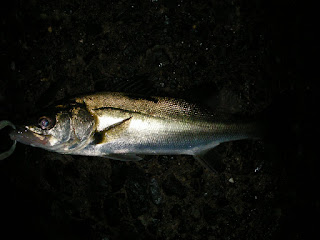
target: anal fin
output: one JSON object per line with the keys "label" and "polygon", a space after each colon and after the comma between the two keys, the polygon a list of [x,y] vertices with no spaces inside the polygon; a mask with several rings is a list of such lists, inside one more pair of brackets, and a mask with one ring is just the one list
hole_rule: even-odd
{"label": "anal fin", "polygon": [[214,173],[218,174],[218,171],[215,169],[213,163],[212,165],[212,161],[215,159],[210,159],[206,158],[202,155],[194,155],[194,158],[200,162],[202,166],[209,170],[210,171]]}
{"label": "anal fin", "polygon": [[211,149],[219,145],[219,143],[218,143],[216,144],[211,145],[211,148],[202,150],[200,151],[196,151],[193,156],[194,156],[194,158],[200,162],[202,166],[203,166],[210,171],[214,173],[218,174],[221,169],[220,163],[220,159],[221,157],[213,150]]}

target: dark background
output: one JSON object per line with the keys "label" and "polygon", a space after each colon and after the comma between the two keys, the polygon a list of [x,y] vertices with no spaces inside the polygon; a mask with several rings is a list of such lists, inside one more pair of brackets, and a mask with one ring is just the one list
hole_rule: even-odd
{"label": "dark background", "polygon": [[[249,140],[226,143],[214,149],[218,173],[213,173],[205,169],[190,156],[146,156],[144,161],[126,163],[96,157],[66,156],[18,144],[15,154],[0,163],[0,200],[1,234],[9,239],[31,238],[36,239],[203,239],[309,239],[316,231],[319,206],[317,178],[318,142],[315,137],[319,136],[316,98],[318,94],[315,83],[318,68],[317,13],[313,5],[286,0],[282,1],[226,1],[222,0],[202,1],[173,0],[125,1],[11,1],[1,7],[1,40],[0,117],[16,123],[23,122],[26,118],[52,102],[79,94],[116,89],[125,82],[135,85],[142,84],[155,94],[198,100],[211,95],[227,96],[220,103],[227,106],[232,98],[233,111],[247,117],[263,115],[269,127],[269,136],[263,141]],[[1,133],[1,149],[8,147],[10,142],[6,134]]]}

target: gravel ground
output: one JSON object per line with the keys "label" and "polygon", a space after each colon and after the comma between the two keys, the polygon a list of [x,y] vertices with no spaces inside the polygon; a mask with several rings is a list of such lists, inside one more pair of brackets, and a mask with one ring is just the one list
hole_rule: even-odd
{"label": "gravel ground", "polygon": [[[1,219],[1,232],[10,234],[8,239],[31,237],[35,239],[95,239],[99,240],[142,239],[247,239],[309,239],[317,224],[310,219],[319,214],[319,199],[315,197],[317,167],[315,149],[316,143],[312,137],[318,135],[315,99],[317,93],[312,82],[316,63],[311,59],[317,49],[313,25],[316,18],[311,5],[300,6],[294,1],[229,1],[223,0],[201,1],[174,0],[122,1],[15,1],[1,9],[1,62],[0,117],[18,123],[47,105],[59,100],[84,93],[110,90],[115,91],[129,81],[133,93],[143,84],[142,91],[163,95],[200,101],[220,95],[220,104],[245,117],[266,116],[270,127],[270,137],[264,141],[250,140],[225,143],[214,149],[212,155],[216,160],[217,173],[210,172],[190,156],[147,156],[141,162],[122,162],[96,157],[66,156],[18,144],[15,154],[0,163],[0,185],[2,192],[0,203]],[[2,150],[10,142],[2,132]]]}

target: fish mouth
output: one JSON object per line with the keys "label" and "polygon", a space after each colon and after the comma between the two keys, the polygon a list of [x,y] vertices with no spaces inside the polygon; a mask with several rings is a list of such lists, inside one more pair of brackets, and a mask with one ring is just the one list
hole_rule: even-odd
{"label": "fish mouth", "polygon": [[48,136],[41,135],[29,130],[28,128],[19,126],[14,130],[12,130],[9,134],[11,140],[20,142],[21,143],[32,146],[37,147],[43,147],[47,145],[48,145],[49,141],[48,140]]}

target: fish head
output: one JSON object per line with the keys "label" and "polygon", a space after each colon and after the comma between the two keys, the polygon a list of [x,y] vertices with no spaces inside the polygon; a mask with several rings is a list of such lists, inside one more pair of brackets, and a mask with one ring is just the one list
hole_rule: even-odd
{"label": "fish head", "polygon": [[42,115],[31,123],[26,125],[19,126],[14,130],[10,134],[11,139],[20,142],[24,144],[42,148],[48,150],[63,153],[72,153],[72,150],[78,149],[85,142],[90,138],[94,131],[95,122],[93,117],[87,109],[83,106],[69,104],[68,106],[59,105],[48,111],[48,114]]}

